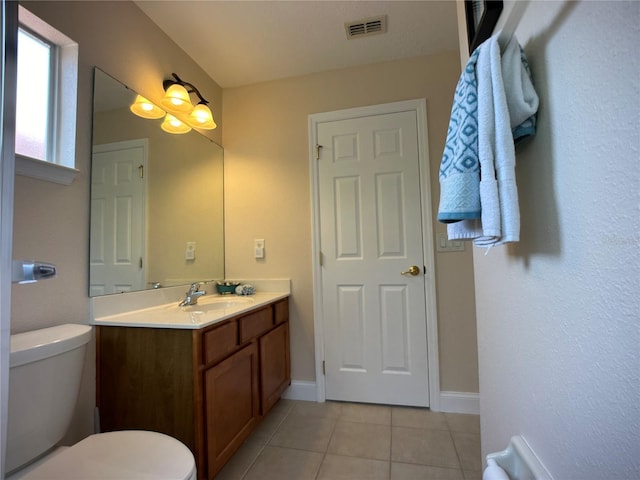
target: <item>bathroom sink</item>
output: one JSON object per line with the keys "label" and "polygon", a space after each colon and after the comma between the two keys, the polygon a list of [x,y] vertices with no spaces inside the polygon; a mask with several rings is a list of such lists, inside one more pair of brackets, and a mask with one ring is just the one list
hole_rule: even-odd
{"label": "bathroom sink", "polygon": [[180,307],[182,310],[192,312],[205,312],[217,310],[221,310],[247,306],[256,302],[254,299],[248,297],[228,296],[212,295],[210,296],[205,296],[198,299],[198,303],[195,305]]}

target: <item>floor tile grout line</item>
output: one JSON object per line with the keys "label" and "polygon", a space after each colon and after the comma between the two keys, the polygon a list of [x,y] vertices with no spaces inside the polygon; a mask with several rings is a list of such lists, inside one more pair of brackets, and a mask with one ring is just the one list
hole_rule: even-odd
{"label": "floor tile grout line", "polygon": [[240,475],[240,480],[242,480],[246,478],[246,476],[256,462],[256,461],[262,453],[264,450],[266,446],[266,444],[265,444],[261,446],[259,450],[255,456],[245,469],[241,476]]}
{"label": "floor tile grout line", "polygon": [[[317,416],[317,418],[333,420],[333,424],[330,436],[325,451],[321,452],[292,447],[287,447],[275,445],[271,445],[274,447],[290,450],[317,453],[322,453],[322,458],[318,466],[318,470],[313,478],[317,479],[324,461],[328,452],[328,448],[336,428],[340,415],[335,418],[321,416]],[[246,476],[248,472],[264,449],[275,435],[282,424],[294,410],[295,403],[290,408],[267,441],[262,447],[254,459],[241,478],[243,480]]]}
{"label": "floor tile grout line", "polygon": [[459,468],[463,473],[463,477],[465,476],[464,475],[460,453],[458,452],[458,448],[456,445],[456,443],[452,433],[450,429],[449,431],[449,435],[453,444],[456,455],[458,462]]}
{"label": "floor tile grout line", "polygon": [[389,426],[390,430],[389,453],[389,462],[388,475],[388,479],[391,480],[392,471],[393,453],[393,426],[394,410],[392,407],[390,414],[390,424]]}
{"label": "floor tile grout line", "polygon": [[[240,477],[240,480],[244,480],[246,476],[255,463],[278,430],[282,424],[286,419],[291,411],[292,411],[293,407],[290,407],[284,415],[282,419],[273,430],[273,431],[262,446],[249,464],[245,469],[243,473]],[[247,439],[251,438],[251,435]]]}
{"label": "floor tile grout line", "polygon": [[[252,456],[250,461],[238,478],[242,480],[248,479],[248,474],[255,465],[259,457],[264,453],[266,446],[271,446],[287,450],[320,453],[322,457],[313,478],[318,480],[324,464],[328,456],[331,443],[335,438],[338,423],[364,424],[384,426],[388,426],[390,435],[387,479],[391,480],[393,463],[413,465],[424,465],[457,470],[464,476],[461,454],[454,437],[456,432],[463,433],[476,434],[476,432],[467,429],[456,422],[457,428],[453,429],[449,418],[445,417],[446,428],[429,426],[420,427],[400,425],[394,425],[398,413],[392,407],[389,413],[389,423],[366,420],[366,415],[363,417],[349,418],[349,413],[340,409],[335,416],[331,411],[321,414],[308,412],[304,415],[332,421],[331,430],[326,444],[323,450],[310,450],[301,448],[280,446],[270,444],[286,420],[296,412],[296,406],[307,403],[292,401],[289,405],[278,412],[283,417],[275,423],[270,434],[264,436],[265,440],[259,447],[256,454]],[[453,444],[458,467],[408,462],[401,460],[393,461],[393,433],[394,427],[412,429],[416,428],[431,431],[448,431],[450,440]],[[368,460],[385,461],[381,459],[335,453],[340,456]],[[271,413],[276,413],[274,408]]]}
{"label": "floor tile grout line", "polygon": [[326,458],[329,448],[332,439],[340,417],[342,415],[342,411],[340,411],[340,414],[336,417],[334,422],[333,425],[325,451],[323,452],[323,456],[318,466],[318,469],[314,477],[315,480],[318,480],[320,472],[322,468],[322,466]]}

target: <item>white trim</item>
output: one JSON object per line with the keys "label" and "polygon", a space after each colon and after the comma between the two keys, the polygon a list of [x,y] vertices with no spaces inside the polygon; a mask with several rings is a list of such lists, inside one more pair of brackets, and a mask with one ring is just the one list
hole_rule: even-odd
{"label": "white trim", "polygon": [[[317,402],[324,402],[326,397],[324,376],[322,370],[324,347],[324,333],[321,291],[322,280],[319,265],[320,247],[320,225],[318,171],[315,156],[315,146],[317,142],[317,127],[319,123],[407,111],[416,111],[419,148],[420,175],[423,218],[423,246],[425,263],[435,269],[432,214],[430,192],[429,165],[427,137],[426,99],[410,100],[378,105],[368,106],[309,115],[309,156],[313,231],[312,236],[312,265],[315,356]],[[426,272],[425,279],[428,369],[429,373],[429,407],[436,412],[440,410],[439,366],[435,280],[435,270]]]}
{"label": "white trim", "polygon": [[[454,413],[471,414],[480,415],[480,410],[479,393],[444,391],[440,393],[439,403],[440,409],[429,408],[430,410],[448,413]],[[283,393],[282,398],[294,400],[315,401],[324,402],[324,398],[321,400],[317,398],[317,391],[318,387],[316,382],[292,380],[290,387]]]}
{"label": "white trim", "polygon": [[440,394],[440,407],[439,411],[449,413],[480,414],[480,398],[478,393],[447,391],[442,391]]}
{"label": "white trim", "polygon": [[58,51],[57,63],[52,78],[54,96],[53,131],[51,146],[51,161],[41,161],[42,165],[35,160],[24,157],[16,156],[16,173],[21,175],[65,185],[69,185],[73,180],[78,172],[75,168],[76,162],[76,134],[79,48],[77,43],[35,15],[22,5],[19,5],[19,24],[27,27],[57,47]]}
{"label": "white trim", "polygon": [[16,104],[18,9],[17,2],[2,2],[0,10],[0,22],[3,26],[0,33],[0,111],[0,282],[0,477],[4,478],[7,434],[10,340],[11,316],[13,217],[14,213],[15,147],[15,112]]}
{"label": "white trim", "polygon": [[430,164],[428,153],[427,128],[426,99],[420,99],[416,109],[419,149],[419,155],[421,182],[421,192],[423,221],[423,252],[425,265],[430,265],[431,269],[425,273],[425,290],[427,326],[428,369],[429,381],[429,405],[432,410],[439,411],[440,403],[439,359],[438,338],[438,326],[436,291],[435,287],[436,283],[435,268],[434,238],[431,199]]}
{"label": "white trim", "polygon": [[78,174],[79,170],[61,165],[16,154],[15,174],[25,176],[64,185],[70,185]]}
{"label": "white trim", "polygon": [[316,387],[316,382],[304,381],[298,381],[292,380],[289,388],[283,393],[282,398],[294,400],[318,401],[316,393],[317,385]]}
{"label": "white trim", "polygon": [[316,385],[316,401],[325,402],[326,394],[323,367],[324,337],[322,299],[322,284],[321,271],[319,267],[321,251],[320,230],[319,191],[317,162],[315,158],[315,146],[318,142],[317,135],[317,125],[321,120],[315,115],[309,115],[309,159],[310,185],[312,213],[312,272],[313,294],[314,332]]}

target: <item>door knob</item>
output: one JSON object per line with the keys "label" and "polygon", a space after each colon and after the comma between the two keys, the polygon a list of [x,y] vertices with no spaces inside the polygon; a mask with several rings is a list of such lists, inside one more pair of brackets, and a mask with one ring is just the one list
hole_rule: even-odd
{"label": "door knob", "polygon": [[403,275],[409,274],[413,276],[417,276],[419,274],[420,270],[418,266],[413,265],[406,271],[400,273]]}

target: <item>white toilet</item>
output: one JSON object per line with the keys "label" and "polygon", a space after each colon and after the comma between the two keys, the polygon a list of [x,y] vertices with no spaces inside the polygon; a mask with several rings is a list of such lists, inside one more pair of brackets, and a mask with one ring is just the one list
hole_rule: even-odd
{"label": "white toilet", "polygon": [[86,344],[92,339],[91,326],[67,324],[11,336],[6,468],[7,480],[27,479],[66,480],[117,479],[196,480],[195,460],[190,450],[178,440],[160,433],[135,430],[94,434],[70,447],[56,447],[68,429],[77,400],[85,357]]}

